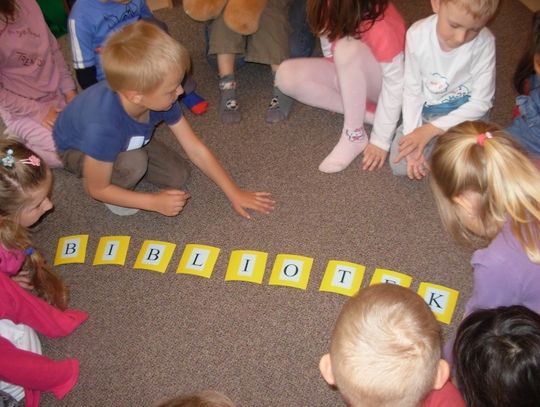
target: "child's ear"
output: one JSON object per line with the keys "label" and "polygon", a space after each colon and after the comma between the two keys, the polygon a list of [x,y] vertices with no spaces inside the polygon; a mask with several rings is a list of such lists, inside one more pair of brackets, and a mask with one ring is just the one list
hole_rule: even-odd
{"label": "child's ear", "polygon": [[450,369],[449,365],[447,361],[443,359],[440,359],[438,364],[435,381],[433,387],[434,390],[438,390],[442,388],[446,383],[449,379],[450,373]]}
{"label": "child's ear", "polygon": [[142,101],[143,95],[140,93],[136,91],[128,90],[124,90],[126,91],[121,91],[122,95],[128,100],[132,103],[137,104],[138,104]]}
{"label": "child's ear", "polygon": [[472,217],[478,216],[478,206],[480,199],[477,193],[473,192],[464,192],[452,198],[453,203],[458,205],[462,207],[466,212],[468,214]]}
{"label": "child's ear", "polygon": [[438,13],[440,8],[440,0],[431,0],[431,2],[433,13]]}
{"label": "child's ear", "polygon": [[331,386],[335,386],[335,380],[331,365],[331,361],[330,356],[329,354],[326,354],[322,356],[319,364],[319,368],[322,376],[327,383]]}

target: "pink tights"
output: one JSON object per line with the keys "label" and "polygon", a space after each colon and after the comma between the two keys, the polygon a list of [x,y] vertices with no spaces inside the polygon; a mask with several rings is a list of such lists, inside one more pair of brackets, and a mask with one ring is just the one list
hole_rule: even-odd
{"label": "pink tights", "polygon": [[337,172],[346,168],[367,146],[368,140],[364,130],[364,121],[366,121],[366,104],[370,102],[376,103],[382,86],[382,74],[380,66],[368,46],[361,41],[348,37],[344,37],[335,43],[333,59],[327,58],[304,58],[290,59],[282,63],[278,69],[276,76],[276,84],[283,93],[305,104],[343,114],[344,118],[343,128],[339,141],[331,152],[320,165],[319,169],[324,172]]}

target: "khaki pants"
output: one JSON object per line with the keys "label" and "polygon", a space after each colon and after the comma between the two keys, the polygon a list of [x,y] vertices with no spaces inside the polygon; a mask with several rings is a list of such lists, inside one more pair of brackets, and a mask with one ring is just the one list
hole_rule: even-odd
{"label": "khaki pants", "polygon": [[[153,136],[149,143],[141,148],[120,153],[114,162],[111,183],[126,189],[133,189],[142,179],[163,188],[181,188],[186,182],[190,174],[190,166],[187,160]],[[85,154],[77,150],[67,150],[60,155],[64,164],[64,168],[82,178],[83,174],[83,165]]]}
{"label": "khaki pants", "polygon": [[289,49],[288,38],[291,30],[289,25],[288,14],[292,0],[269,0],[267,5],[262,14],[259,23],[259,28],[253,35],[245,36],[237,33],[231,30],[225,23],[223,18],[223,14],[212,21],[209,28],[209,49],[208,54],[243,54],[246,61],[264,64],[273,64],[277,65],[289,57]]}

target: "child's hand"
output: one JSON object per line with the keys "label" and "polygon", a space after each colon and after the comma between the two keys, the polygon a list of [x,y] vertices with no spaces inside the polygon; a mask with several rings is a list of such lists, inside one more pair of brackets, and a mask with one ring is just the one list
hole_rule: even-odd
{"label": "child's hand", "polygon": [[415,179],[419,180],[426,176],[429,171],[429,167],[428,163],[423,154],[417,159],[413,153],[406,157],[407,163],[407,174],[410,179]]}
{"label": "child's hand", "polygon": [[66,103],[67,104],[68,104],[74,99],[77,94],[78,93],[74,90],[69,90],[64,96]]}
{"label": "child's hand", "polygon": [[175,216],[179,214],[183,209],[187,202],[190,197],[189,193],[181,190],[168,189],[160,191],[155,195],[155,203],[154,210],[166,216]]}
{"label": "child's hand", "polygon": [[269,214],[274,209],[275,201],[271,198],[271,194],[267,192],[254,192],[243,190],[239,190],[231,199],[231,202],[234,209],[239,215],[247,219],[251,219],[251,217],[245,209],[252,209],[260,213]]}
{"label": "child's hand", "polygon": [[52,131],[54,124],[58,116],[62,109],[61,109],[57,107],[51,107],[46,115],[42,121],[42,125],[47,129]]}
{"label": "child's hand", "polygon": [[387,156],[388,152],[370,143],[366,148],[363,155],[362,166],[363,170],[373,171],[374,170],[379,169],[383,166]]}
{"label": "child's hand", "polygon": [[31,283],[31,276],[29,271],[27,270],[22,270],[17,274],[11,277],[11,279],[17,283],[18,285],[27,290],[31,290],[33,289],[33,285]]}
{"label": "child's hand", "polygon": [[402,138],[399,142],[399,153],[393,162],[397,164],[402,159],[410,154],[414,154],[414,158],[419,159],[423,152],[425,147],[433,137],[434,137],[442,131],[429,123],[419,127],[412,132]]}

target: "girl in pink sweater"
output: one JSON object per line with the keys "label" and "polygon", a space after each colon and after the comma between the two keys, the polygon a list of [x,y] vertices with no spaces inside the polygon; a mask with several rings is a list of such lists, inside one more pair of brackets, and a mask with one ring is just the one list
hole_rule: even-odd
{"label": "girl in pink sweater", "polygon": [[59,113],[76,95],[76,86],[59,48],[58,44],[45,22],[41,10],[35,0],[5,0],[0,3],[0,83],[0,116],[6,125],[8,132],[16,136],[28,147],[38,153],[50,167],[61,167],[61,162],[56,153],[52,133],[52,128]]}
{"label": "girl in pink sweater", "polygon": [[86,312],[66,309],[68,299],[67,290],[61,279],[47,267],[41,254],[32,247],[28,234],[28,228],[39,220],[41,216],[53,207],[49,198],[52,182],[52,173],[41,159],[19,142],[2,140],[0,144],[0,370],[0,406],[24,398],[26,407],[38,406],[41,391],[51,392],[58,398],[62,398],[77,382],[79,371],[78,361],[72,358],[60,361],[54,361],[41,355],[41,346],[35,331],[52,338],[68,336],[87,318]]}

